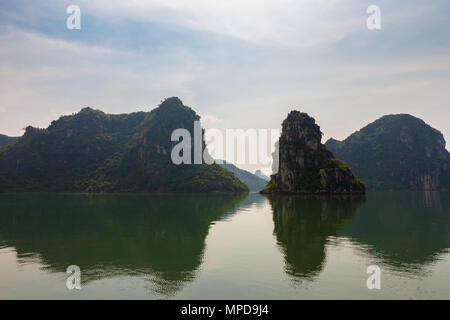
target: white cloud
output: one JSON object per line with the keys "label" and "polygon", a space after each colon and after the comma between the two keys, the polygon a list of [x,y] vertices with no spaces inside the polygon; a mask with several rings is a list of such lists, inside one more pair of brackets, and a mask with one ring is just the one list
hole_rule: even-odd
{"label": "white cloud", "polygon": [[365,8],[358,4],[334,0],[189,0],[158,0],[142,1],[102,0],[92,1],[82,0],[81,7],[96,15],[120,19],[132,18],[147,22],[151,21],[179,26],[199,31],[222,35],[260,44],[292,46],[299,47],[309,47],[317,44],[333,42],[342,38],[357,28],[362,28],[365,18]]}
{"label": "white cloud", "polygon": [[201,116],[201,123],[203,128],[206,129],[212,129],[221,128],[224,124],[224,120],[216,117],[212,115],[203,115],[205,116]]}
{"label": "white cloud", "polygon": [[[40,34],[11,28],[0,35],[0,94],[5,111],[0,118],[0,132],[16,135],[17,131],[29,124],[43,127],[49,124],[55,114],[74,112],[87,105],[109,112],[128,112],[153,108],[163,98],[176,95],[200,114],[205,115],[207,125],[222,128],[229,125],[240,128],[278,128],[290,108],[300,108],[316,117],[326,135],[341,138],[386,113],[408,112],[417,115],[450,137],[447,122],[448,117],[450,70],[447,47],[429,47],[416,42],[411,48],[396,39],[418,39],[416,19],[400,26],[399,20],[406,20],[424,7],[406,8],[407,16],[392,17],[402,12],[393,10],[389,14],[381,2],[384,20],[382,33],[367,35],[365,7],[352,1],[293,1],[289,0],[235,1],[135,1],[81,1],[82,17],[98,18],[92,39],[101,39],[100,43],[112,45],[108,39],[111,26],[103,30],[99,24],[110,17],[113,27],[131,26],[136,22],[160,22],[159,31],[168,32],[166,41],[141,47],[139,42],[136,46],[124,45],[128,51],[67,41]],[[237,45],[205,39],[203,47],[172,39],[174,25],[269,46]],[[304,49],[291,46],[310,46],[331,42],[354,31],[361,31],[334,46],[321,46]],[[183,30],[180,35],[190,35],[189,30]],[[116,44],[123,40],[119,34]],[[430,20],[432,15],[422,15]],[[271,45],[283,46],[274,49]]]}
{"label": "white cloud", "polygon": [[191,89],[191,83],[197,67],[195,61],[185,62],[186,55],[180,50],[170,50],[156,53],[151,57],[138,52],[129,52],[55,39],[39,34],[10,27],[0,34],[0,87],[0,96],[2,96],[2,106],[7,116],[0,117],[0,132],[16,135],[21,134],[23,128],[29,125],[45,127],[59,114],[69,114],[87,106],[101,109],[107,112],[118,113],[153,109],[162,98],[178,95],[189,102],[195,99]]}

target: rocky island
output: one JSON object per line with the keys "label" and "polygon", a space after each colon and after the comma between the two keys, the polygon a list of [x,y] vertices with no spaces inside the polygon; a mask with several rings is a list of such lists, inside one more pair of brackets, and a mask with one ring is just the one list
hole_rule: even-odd
{"label": "rocky island", "polygon": [[271,180],[267,186],[261,193],[266,194],[275,194],[279,193],[290,194],[364,194],[365,190],[365,186],[352,172],[343,162],[336,158],[333,154],[325,145],[321,143],[322,135],[320,128],[315,122],[313,118],[304,113],[292,110],[282,124],[282,132],[278,143],[279,167],[278,172],[271,176]]}
{"label": "rocky island", "polygon": [[[180,99],[173,97],[165,100],[156,108],[149,112],[138,112],[114,115],[87,107],[75,114],[61,117],[53,122],[45,129],[27,127],[25,134],[0,148],[0,192],[67,192],[71,193],[150,192],[248,192],[248,187],[232,174],[217,164],[175,165],[171,160],[171,150],[177,142],[171,141],[171,134],[175,129],[184,128],[193,134],[195,121],[199,121],[199,116],[190,108],[184,105]],[[202,151],[207,148],[202,138]]]}
{"label": "rocky island", "polygon": [[343,141],[329,139],[325,145],[337,156],[348,164],[353,171],[366,183],[368,189],[395,190],[427,190],[444,191],[450,189],[450,155],[446,148],[446,144],[443,134],[430,126],[420,119],[408,114],[397,114],[384,116],[355,132]]}

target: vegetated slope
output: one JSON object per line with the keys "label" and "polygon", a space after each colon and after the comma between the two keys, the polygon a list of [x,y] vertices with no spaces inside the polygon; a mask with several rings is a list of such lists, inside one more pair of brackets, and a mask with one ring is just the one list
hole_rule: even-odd
{"label": "vegetated slope", "polygon": [[89,108],[85,108],[75,115],[64,116],[55,121],[46,129],[27,127],[24,135],[6,146],[0,149],[0,191],[46,191],[69,192],[237,192],[248,191],[247,187],[230,173],[216,164],[188,164],[174,165],[171,160],[172,147],[178,143],[171,141],[171,134],[175,129],[186,128],[194,138],[194,121],[199,120],[199,116],[190,108],[186,106],[176,97],[167,99],[151,112],[138,112],[129,114],[111,115]]}
{"label": "vegetated slope", "polygon": [[330,139],[326,142],[327,147],[338,157],[348,164],[352,169],[366,184],[368,188],[377,189],[443,190],[450,188],[450,156],[445,147],[445,141],[442,133],[428,125],[422,120],[407,114],[397,114],[384,116],[341,141]]}

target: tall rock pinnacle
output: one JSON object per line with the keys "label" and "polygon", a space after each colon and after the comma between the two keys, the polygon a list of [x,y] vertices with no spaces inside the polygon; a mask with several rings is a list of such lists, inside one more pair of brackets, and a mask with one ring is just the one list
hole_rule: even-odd
{"label": "tall rock pinnacle", "polygon": [[282,193],[305,194],[363,194],[365,191],[365,187],[346,165],[334,156],[321,141],[322,137],[322,133],[319,126],[316,124],[314,119],[306,114],[296,111],[291,111],[282,124],[282,132],[279,142],[279,168],[278,173],[272,175],[270,182],[262,192],[266,194]]}

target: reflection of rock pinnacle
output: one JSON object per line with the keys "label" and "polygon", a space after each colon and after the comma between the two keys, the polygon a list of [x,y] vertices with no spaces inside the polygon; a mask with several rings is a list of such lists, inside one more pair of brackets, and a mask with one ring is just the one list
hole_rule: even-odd
{"label": "reflection of rock pinnacle", "polygon": [[331,198],[310,198],[298,196],[269,196],[269,201],[273,209],[274,233],[281,250],[284,255],[286,266],[286,272],[293,277],[294,281],[299,281],[303,279],[311,280],[322,270],[325,259],[325,248],[327,240],[330,236],[336,236],[343,225],[346,225],[353,215],[361,206],[364,202],[364,197],[360,196]]}

